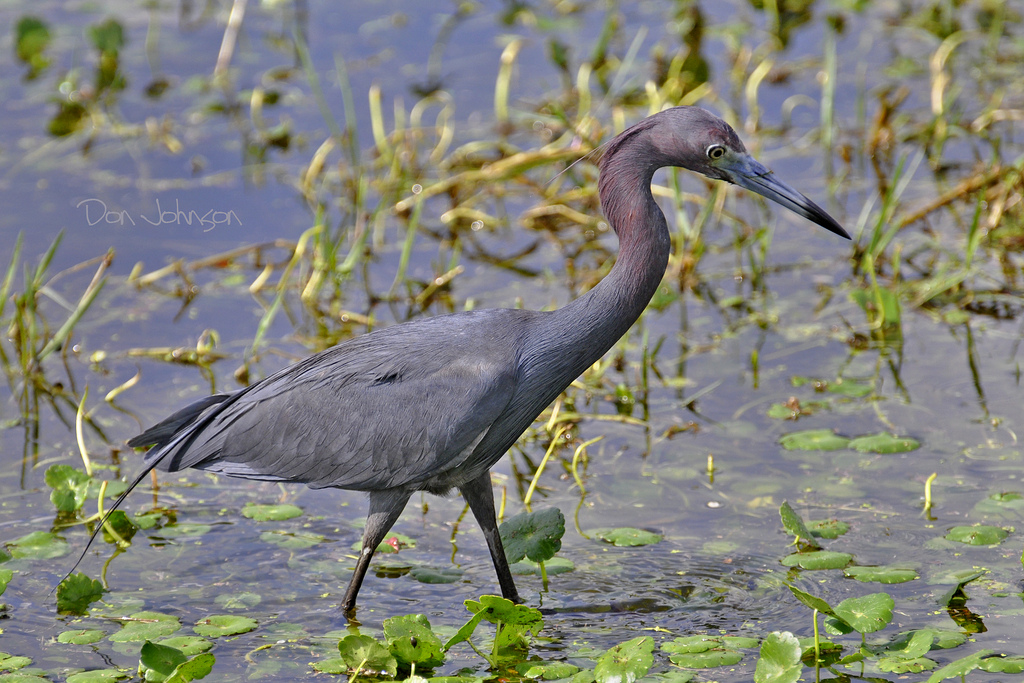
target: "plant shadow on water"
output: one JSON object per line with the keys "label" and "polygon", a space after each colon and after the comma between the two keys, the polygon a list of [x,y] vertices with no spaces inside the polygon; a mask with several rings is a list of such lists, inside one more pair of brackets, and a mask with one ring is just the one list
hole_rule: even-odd
{"label": "plant shadow on water", "polygon": [[[6,379],[0,435],[0,681],[217,680],[436,677],[593,680],[1008,680],[1024,671],[1020,525],[1024,510],[1020,361],[1024,228],[1020,81],[1024,20],[1010,3],[958,7],[924,0],[895,7],[787,3],[513,4],[497,15],[467,4],[444,16],[409,2],[385,11],[373,4],[266,3],[228,21],[228,8],[193,16],[187,6],[79,14],[48,2],[0,8],[14,31],[0,148],[5,193],[24,204],[1,215],[0,356]],[[524,540],[515,578],[528,607],[499,600],[485,545],[460,498],[415,497],[375,560],[360,596],[359,626],[346,624],[336,607],[358,552],[366,504],[362,494],[218,478],[199,472],[161,476],[111,517],[79,570],[55,589],[109,504],[140,465],[123,440],[189,401],[266,376],[295,359],[382,325],[469,308],[562,306],[606,275],[618,247],[598,209],[593,149],[650,111],[677,104],[707,105],[732,123],[754,154],[838,217],[855,238],[851,247],[811,235],[783,212],[678,171],[657,175],[654,190],[672,228],[673,256],[661,288],[634,329],[551,406],[494,470],[495,491],[508,533]]]}

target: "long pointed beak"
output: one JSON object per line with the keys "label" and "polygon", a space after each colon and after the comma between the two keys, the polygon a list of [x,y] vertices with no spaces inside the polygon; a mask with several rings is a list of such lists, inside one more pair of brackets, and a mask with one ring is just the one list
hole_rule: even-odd
{"label": "long pointed beak", "polygon": [[718,167],[726,173],[730,182],[761,195],[783,206],[817,224],[829,231],[849,240],[850,236],[837,221],[811,200],[782,181],[776,178],[773,173],[759,162],[748,155],[744,155],[728,166]]}

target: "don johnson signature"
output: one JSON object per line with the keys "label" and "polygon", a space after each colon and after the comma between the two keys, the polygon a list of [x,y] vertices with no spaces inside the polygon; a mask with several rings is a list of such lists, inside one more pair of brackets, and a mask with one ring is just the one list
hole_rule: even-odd
{"label": "don johnson signature", "polygon": [[[199,225],[207,232],[221,225],[243,224],[234,211],[209,210],[204,213],[200,213],[194,210],[182,210],[178,200],[174,200],[174,210],[164,209],[161,205],[160,200],[156,199],[156,212],[150,215],[139,214],[140,219],[151,225]],[[88,198],[79,202],[75,208],[84,208],[87,225],[92,226],[102,223],[116,225],[137,225],[136,221],[127,210],[115,211],[109,210],[105,202],[97,198]]]}

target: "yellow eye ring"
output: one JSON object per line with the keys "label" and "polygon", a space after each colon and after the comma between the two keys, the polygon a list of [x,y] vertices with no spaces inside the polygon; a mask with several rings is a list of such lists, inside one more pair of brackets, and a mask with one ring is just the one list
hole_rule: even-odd
{"label": "yellow eye ring", "polygon": [[726,151],[723,145],[716,144],[712,144],[707,148],[706,153],[707,157],[712,160],[717,160],[723,157]]}

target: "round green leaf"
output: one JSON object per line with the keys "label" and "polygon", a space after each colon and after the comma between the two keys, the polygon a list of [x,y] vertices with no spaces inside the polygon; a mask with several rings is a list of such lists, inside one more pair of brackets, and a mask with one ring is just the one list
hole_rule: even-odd
{"label": "round green leaf", "polygon": [[1004,656],[998,655],[980,660],[978,668],[991,673],[997,673],[1016,674],[1024,672],[1024,657],[1020,656]]}
{"label": "round green leaf", "polygon": [[140,656],[140,671],[151,670],[165,677],[170,676],[179,665],[187,661],[186,655],[176,648],[154,643],[147,640],[141,647]]}
{"label": "round green leaf", "polygon": [[348,670],[361,669],[364,675],[369,675],[374,673],[394,677],[397,672],[397,661],[387,648],[370,636],[356,635],[349,635],[340,640],[338,647],[340,655]]}
{"label": "round green leaf", "polygon": [[263,505],[248,503],[242,508],[242,515],[256,521],[281,521],[301,516],[304,511],[299,507],[291,504]]}
{"label": "round green leaf", "polygon": [[411,569],[408,573],[418,581],[425,584],[448,584],[457,582],[462,578],[464,571],[456,567],[442,567],[438,568],[425,566],[419,566]]}
{"label": "round green leaf", "polygon": [[499,531],[508,563],[517,563],[525,557],[537,562],[550,560],[561,547],[561,540],[565,530],[565,520],[560,510],[556,508],[548,508],[532,512],[523,512],[500,524]]}
{"label": "round green leaf", "polygon": [[61,557],[69,552],[68,544],[54,533],[37,531],[15,539],[7,544],[12,557],[18,559],[43,560]]}
{"label": "round green leaf", "polygon": [[107,636],[106,632],[98,629],[76,629],[64,631],[57,636],[57,641],[61,643],[72,644],[89,644],[97,642]]}
{"label": "round green leaf", "polygon": [[821,550],[804,553],[794,553],[782,559],[782,565],[793,567],[797,566],[809,570],[840,569],[847,566],[853,559],[852,554],[833,551],[825,551]]}
{"label": "round green leaf", "polygon": [[210,650],[213,646],[212,642],[201,637],[197,636],[176,636],[160,640],[157,644],[175,648],[181,651],[187,656],[191,657]]}
{"label": "round green leaf", "polygon": [[26,667],[32,664],[33,659],[23,656],[12,656],[6,653],[0,652],[0,671],[15,671]]}
{"label": "round green leaf", "polygon": [[57,587],[57,608],[59,613],[85,615],[89,604],[100,599],[106,591],[98,580],[91,579],[83,573],[79,572],[65,578]]}
{"label": "round green leaf", "polygon": [[258,627],[258,622],[254,619],[247,617],[235,615],[212,615],[197,622],[193,628],[194,632],[200,636],[217,637],[236,635],[254,630]]}
{"label": "round green leaf", "polygon": [[761,645],[759,658],[756,666],[754,678],[755,683],[796,683],[800,677],[803,667],[801,659],[802,649],[798,640],[793,634],[786,632],[773,632],[767,636]]}
{"label": "round green leaf", "polygon": [[1009,535],[1006,530],[994,526],[980,525],[978,526],[960,526],[954,527],[949,531],[945,537],[946,539],[969,545],[997,545]]}
{"label": "round green leaf", "polygon": [[895,584],[907,582],[917,579],[920,575],[913,569],[894,565],[892,566],[880,566],[876,567],[862,566],[848,567],[843,571],[846,576],[862,582],[875,582],[885,584]]}
{"label": "round green leaf", "polygon": [[680,654],[671,654],[670,661],[675,665],[687,668],[714,668],[724,666],[731,666],[741,661],[743,655],[738,651],[726,648],[714,648],[703,652]]}
{"label": "round green leaf", "polygon": [[105,669],[103,670],[95,670],[76,673],[67,677],[66,683],[105,683],[109,681],[124,680],[132,677],[131,672],[114,669]]}
{"label": "round green leaf", "polygon": [[600,540],[618,547],[636,547],[654,544],[663,540],[661,535],[641,529],[625,527],[610,529],[604,528],[592,530],[592,535]]}
{"label": "round green leaf", "polygon": [[227,609],[248,609],[254,607],[260,603],[262,599],[261,595],[250,592],[241,592],[243,593],[225,594],[218,595],[215,599],[215,603]]}
{"label": "round green leaf", "polygon": [[302,532],[267,531],[260,534],[260,540],[266,542],[271,543],[287,550],[301,550],[313,547],[324,540],[324,536],[314,533]]}
{"label": "round green leaf", "polygon": [[784,435],[780,439],[780,445],[787,450],[815,450],[830,451],[843,449],[847,447],[850,439],[835,434],[832,430],[824,429],[806,430],[794,432]]}
{"label": "round green leaf", "polygon": [[166,526],[161,530],[160,535],[166,538],[181,538],[196,537],[204,535],[212,529],[212,525],[196,523],[180,523]]}
{"label": "round green leaf", "polygon": [[432,630],[426,616],[418,614],[386,619],[383,623],[383,629],[388,648],[399,664],[406,668],[414,664],[418,670],[423,668],[430,669],[441,665],[444,661],[444,656],[441,651],[442,643]]}
{"label": "round green leaf", "polygon": [[180,623],[176,617],[154,612],[143,611],[132,614],[124,621],[121,630],[111,635],[109,639],[114,642],[140,642],[154,639],[169,635],[180,629]]}
{"label": "round green leaf", "polygon": [[579,667],[567,662],[524,662],[516,666],[517,672],[523,677],[528,679],[551,680],[555,680],[567,678],[573,676],[580,671]]}
{"label": "round green leaf", "polygon": [[598,683],[633,683],[639,678],[646,675],[653,662],[653,656],[654,640],[649,636],[642,636],[625,642],[611,648],[598,658],[594,671],[595,678]]}
{"label": "round green leaf", "polygon": [[936,662],[925,657],[912,658],[911,659],[891,656],[880,657],[877,663],[880,670],[886,672],[899,674],[908,673],[919,673],[923,671],[931,670],[937,666]]}
{"label": "round green leaf", "polygon": [[874,435],[859,437],[849,441],[849,447],[860,452],[866,452],[884,454],[902,453],[916,450],[921,447],[918,441],[909,437],[898,437],[885,433],[880,433]]}
{"label": "round green leaf", "polygon": [[877,593],[859,597],[846,599],[834,607],[834,615],[844,621],[860,633],[868,633],[880,630],[889,624],[892,618],[892,611],[894,604],[892,597],[884,593]]}
{"label": "round green leaf", "polygon": [[[550,576],[569,572],[575,570],[575,564],[570,560],[560,557],[554,557],[544,563],[545,572]],[[510,566],[510,570],[512,574],[521,576],[532,575],[541,576],[540,564],[529,560],[523,560]]]}

